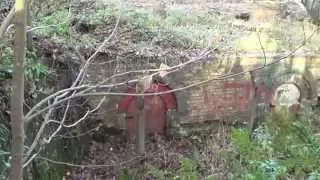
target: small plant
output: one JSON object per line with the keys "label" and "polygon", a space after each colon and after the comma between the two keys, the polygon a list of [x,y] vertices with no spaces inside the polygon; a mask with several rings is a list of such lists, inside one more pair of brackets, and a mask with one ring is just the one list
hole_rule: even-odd
{"label": "small plant", "polygon": [[180,165],[181,165],[179,170],[178,171],[178,175],[177,175],[172,179],[177,180],[197,180],[198,178],[197,165],[190,159],[186,158],[182,158],[180,161]]}
{"label": "small plant", "polygon": [[48,67],[37,62],[38,60],[36,55],[35,52],[30,52],[30,50],[27,54],[26,58],[27,60],[25,74],[27,79],[31,81],[35,81],[36,83],[40,83],[49,75],[50,71]]}
{"label": "small plant", "polygon": [[158,30],[160,26],[161,20],[160,16],[154,15],[151,12],[144,9],[128,9],[130,10],[126,11],[125,16],[129,21],[130,23],[140,29],[142,29],[145,31],[150,31],[150,32]]}
{"label": "small plant", "polygon": [[173,175],[172,174],[172,173],[167,171],[167,170],[160,169],[150,164],[147,164],[147,169],[149,169],[149,172],[146,174],[149,174],[156,178],[160,180],[165,180]]}
{"label": "small plant", "polygon": [[68,18],[68,11],[66,10],[59,10],[61,11],[57,11],[48,16],[46,16],[35,22],[35,26],[38,27],[43,27],[45,28],[40,28],[35,30],[34,32],[39,35],[42,36],[51,37],[55,37],[59,36],[62,37],[69,36],[70,22]]}
{"label": "small plant", "polygon": [[[28,82],[29,85],[34,88],[30,92],[38,89],[42,89],[39,87],[44,87],[48,78],[50,74],[54,74],[53,73],[49,68],[42,64],[38,62],[38,59],[36,53],[32,51],[27,51],[26,55],[25,70],[25,78]],[[12,72],[14,57],[12,48],[8,46],[8,43],[0,43],[0,56],[1,60],[0,67],[0,79],[8,79],[12,77]],[[44,92],[39,92],[42,93]]]}
{"label": "small plant", "polygon": [[[167,170],[163,169],[159,169],[159,168],[147,163],[148,164],[131,169],[126,169],[121,171],[119,177],[119,179],[123,180],[140,179],[143,177],[138,177],[138,173],[139,175],[143,170],[142,174],[146,176],[155,178],[161,180],[197,180],[199,176],[198,172],[197,171],[197,166],[195,162],[188,158],[182,158],[180,161],[180,168],[175,172],[171,172]],[[210,177],[206,179],[213,179],[213,177]]]}
{"label": "small plant", "polygon": [[112,8],[114,7],[107,7],[103,8],[95,10],[95,11],[84,14],[77,14],[75,18],[79,20],[79,21],[87,24],[98,25],[102,25],[107,22],[107,20],[111,17],[116,13],[116,9]]}
{"label": "small plant", "polygon": [[171,7],[167,12],[167,16],[165,20],[167,24],[176,25],[174,26],[184,25],[188,24],[191,20],[190,16],[188,16],[187,11],[182,7]]}

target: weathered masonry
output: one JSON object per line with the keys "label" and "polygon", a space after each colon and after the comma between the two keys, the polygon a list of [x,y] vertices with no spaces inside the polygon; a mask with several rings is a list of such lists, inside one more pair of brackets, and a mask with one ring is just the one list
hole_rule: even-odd
{"label": "weathered masonry", "polygon": [[[250,111],[254,89],[248,72],[231,78],[220,78],[226,74],[246,72],[264,65],[281,59],[279,63],[266,67],[254,72],[258,105],[265,108],[271,102],[275,88],[283,83],[292,82],[298,86],[302,94],[302,100],[315,104],[319,96],[318,87],[320,76],[320,60],[318,44],[319,32],[315,33],[307,47],[299,47],[303,38],[295,38],[305,35],[305,39],[317,29],[309,23],[304,23],[303,30],[298,25],[302,22],[279,24],[276,9],[266,13],[266,8],[256,10],[248,22],[233,21],[233,26],[244,26],[247,32],[232,42],[232,52],[218,52],[211,57],[189,65],[176,72],[172,73],[165,77],[165,83],[172,89],[187,87],[193,84],[198,84],[174,93],[177,105],[169,119],[169,123],[192,124],[224,120],[230,122],[247,122]],[[178,51],[186,51],[180,54],[188,54],[189,50],[182,50],[177,47],[157,47],[152,50],[152,57],[139,57],[138,49],[131,49],[129,44],[127,54],[121,54],[116,50],[101,55],[90,68],[88,72],[88,81],[92,83],[98,82],[109,77],[113,74],[134,70],[158,68],[161,62],[171,66],[183,63],[187,60],[180,56]],[[116,105],[121,97],[110,96],[108,101],[104,103],[97,114],[97,119],[103,120],[106,125],[122,128],[126,128],[124,113],[118,113]],[[129,75],[117,79],[117,83],[133,78]],[[92,105],[96,105],[100,98],[93,96],[90,100]],[[125,87],[111,90],[118,92],[126,92]],[[288,24],[293,31],[287,32]],[[281,36],[287,33],[289,39]],[[257,34],[261,38],[259,43]],[[164,108],[163,104],[159,107]],[[113,82],[112,78],[109,82]]]}
{"label": "weathered masonry", "polygon": [[[253,89],[249,74],[245,73],[232,78],[224,78],[212,80],[224,74],[233,73],[245,72],[264,65],[263,55],[256,53],[247,53],[223,60],[212,58],[202,62],[189,65],[185,67],[180,71],[175,72],[166,77],[165,81],[171,89],[181,88],[193,84],[201,82],[205,83],[180,91],[175,92],[174,94],[177,105],[173,111],[174,116],[168,118],[169,123],[190,124],[219,121],[222,120],[232,122],[245,122],[248,120],[252,97]],[[275,87],[286,82],[293,82],[298,85],[302,92],[302,99],[315,103],[318,94],[317,91],[317,83],[320,78],[319,70],[320,68],[320,57],[305,53],[289,57],[276,64],[255,72],[257,89],[257,94],[259,106],[267,106],[271,101]],[[126,127],[125,119],[122,113],[118,113],[116,104],[118,103],[121,97],[112,96],[102,107],[98,114],[99,119],[103,120],[106,125],[122,128]],[[109,64],[102,68],[99,63],[100,68],[93,67],[89,74],[97,74],[93,79],[96,80],[110,76],[112,72],[107,73],[106,69],[115,69],[115,67]],[[268,54],[267,63],[271,62],[287,55],[287,53],[279,54]],[[141,68],[142,64],[137,64],[132,67],[126,69],[132,69]],[[91,103],[94,104],[98,102],[99,98],[92,98]],[[160,104],[154,103],[158,106],[150,106],[147,108],[157,108]],[[127,92],[120,88],[118,92]],[[153,114],[149,117],[155,117],[157,114]],[[156,109],[153,113],[157,113]]]}
{"label": "weathered masonry", "polygon": [[[252,96],[254,90],[248,72],[244,75],[238,76],[234,78],[229,78],[218,80],[213,80],[200,86],[192,88],[186,91],[176,93],[178,102],[177,116],[174,119],[179,121],[181,124],[196,123],[200,123],[208,121],[222,120],[231,121],[239,121],[243,122],[249,120],[249,112],[251,106]],[[310,56],[304,57],[291,57],[291,60],[287,60],[262,70],[255,72],[258,103],[261,106],[267,107],[271,102],[275,88],[283,83],[291,82],[298,85],[302,92],[302,100],[312,103],[316,103],[318,94],[317,89],[317,84],[320,77],[317,71],[320,67],[320,58]],[[184,82],[187,84],[209,80],[219,76],[219,72],[224,72],[229,71],[233,73],[248,71],[264,65],[259,58],[244,56],[234,65],[220,65],[219,69],[215,63],[209,62],[205,63],[198,67],[192,68],[184,71],[182,79],[177,80],[178,75],[172,78],[172,85],[179,82]],[[274,59],[281,57],[278,54]]]}

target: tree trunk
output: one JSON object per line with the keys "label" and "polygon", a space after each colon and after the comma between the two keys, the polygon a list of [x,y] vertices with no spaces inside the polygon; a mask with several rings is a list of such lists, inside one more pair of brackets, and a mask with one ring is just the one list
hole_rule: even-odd
{"label": "tree trunk", "polygon": [[250,116],[249,125],[249,129],[250,133],[252,133],[254,129],[254,125],[256,121],[257,115],[257,87],[256,85],[254,72],[250,72],[250,77],[253,90],[252,96],[251,97]]}
{"label": "tree trunk", "polygon": [[12,78],[13,93],[11,96],[11,115],[12,139],[11,152],[12,160],[11,158],[10,180],[21,180],[23,176],[23,161],[24,139],[24,130],[23,111],[24,89],[24,64],[26,52],[26,0],[16,0],[15,7],[15,18],[14,20],[16,32],[15,34],[14,51],[15,59],[13,69],[13,80]]}
{"label": "tree trunk", "polygon": [[[142,96],[138,96],[137,99],[138,112],[139,111],[137,114],[137,135],[136,140],[137,140],[136,144],[137,148],[137,152],[140,154],[144,154],[145,152],[145,125],[144,108],[144,97]],[[144,92],[144,88],[138,83],[136,89],[136,93],[140,93],[139,94]]]}

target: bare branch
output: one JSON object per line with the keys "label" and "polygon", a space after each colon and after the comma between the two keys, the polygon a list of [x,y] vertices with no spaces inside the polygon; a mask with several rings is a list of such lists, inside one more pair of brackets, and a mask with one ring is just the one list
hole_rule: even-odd
{"label": "bare branch", "polygon": [[135,161],[145,158],[145,156],[137,156],[133,158],[119,163],[113,164],[90,164],[84,165],[69,163],[67,162],[57,161],[41,156],[40,156],[36,158],[39,159],[41,159],[49,162],[55,164],[64,165],[72,167],[90,168],[97,168],[108,167],[121,166],[129,163]]}
{"label": "bare branch", "polygon": [[[121,11],[116,24],[111,34],[100,46],[93,55],[92,54],[81,69],[76,79],[69,90],[64,91],[60,91],[50,97],[55,98],[54,102],[58,101],[62,98],[69,94],[69,92],[73,89],[77,89],[76,86],[82,83],[86,69],[88,68],[89,64],[97,55],[106,44],[114,35],[119,24],[121,15]],[[67,107],[65,110],[63,118],[60,122],[60,125],[50,137],[43,140],[46,144],[51,142],[52,138],[56,136],[56,134],[60,131],[63,126],[70,127],[74,126],[81,122],[82,121],[91,113],[95,111],[101,106],[105,99],[104,97],[103,100],[99,103],[97,107],[92,110],[88,111],[81,119],[76,122],[70,125],[64,125],[65,119],[66,121],[66,116],[70,106],[70,101],[69,99]],[[39,140],[45,128],[48,123],[50,115],[52,111],[52,109],[51,108],[47,114],[48,115],[44,122],[43,122],[39,131],[31,146],[32,147],[28,150],[26,158],[28,158],[38,143]],[[24,119],[25,119],[26,123],[28,123],[28,121],[26,121],[26,117],[34,111],[44,103],[50,100],[50,98],[46,98],[32,108],[27,114]],[[30,159],[26,162],[31,162]],[[69,9],[69,16],[70,14],[70,7]],[[74,95],[76,91],[74,91],[73,94]],[[55,122],[51,120],[50,122]],[[121,5],[121,0],[120,3]],[[80,89],[82,88],[81,86]]]}
{"label": "bare branch", "polygon": [[260,33],[258,30],[257,34],[260,46],[264,56],[264,65],[265,67],[267,63],[267,59],[265,49],[263,46],[262,42],[261,41]]}
{"label": "bare branch", "polygon": [[59,132],[62,128],[64,123],[67,118],[67,115],[69,111],[70,105],[70,99],[67,104],[67,106],[64,112],[63,118],[62,119],[59,124],[58,128],[51,134],[49,138],[45,138],[43,139],[46,144],[49,144],[54,136],[59,133]]}
{"label": "bare branch", "polygon": [[0,39],[2,39],[7,30],[7,29],[10,25],[10,24],[12,21],[15,14],[15,8],[13,7],[10,11],[6,18],[4,20],[1,24],[0,29]]}
{"label": "bare branch", "polygon": [[57,135],[56,138],[68,138],[66,139],[76,138],[80,137],[85,136],[93,132],[97,131],[101,128],[102,124],[99,124],[99,125],[85,132],[75,135],[68,135],[70,136],[66,135]]}
{"label": "bare branch", "polygon": [[[106,97],[102,98],[104,99],[101,99],[97,106],[94,109],[87,111],[87,113],[77,121],[72,124],[68,125],[65,125],[64,122],[65,122],[67,117],[67,113],[69,112],[70,106],[70,100],[68,101],[66,109],[65,109],[63,117],[61,121],[49,120],[49,118],[53,110],[53,108],[49,110],[49,111],[46,115],[46,117],[43,123],[42,124],[40,129],[30,148],[29,149],[25,158],[28,158],[38,143],[39,139],[40,139],[45,127],[50,123],[55,123],[59,124],[58,128],[48,137],[50,138],[44,138],[43,140],[43,144],[41,144],[40,149],[41,149],[42,146],[46,144],[49,144],[52,140],[59,132],[62,128],[63,127],[65,127],[70,128],[75,126],[81,122],[82,121],[86,119],[88,115],[94,112],[100,108],[104,101],[105,101]],[[40,150],[38,152],[32,156],[31,156],[29,160],[24,160],[26,161],[25,166],[27,166],[40,152]],[[54,100],[57,101],[59,100],[59,96]],[[75,93],[76,92],[73,92],[73,96]],[[110,87],[109,92],[111,89]]]}
{"label": "bare branch", "polygon": [[[46,125],[50,118],[51,114],[52,110],[53,111],[52,107],[45,116],[44,119],[44,123],[41,124],[43,125],[41,125],[39,130],[33,142],[28,150],[24,159],[24,162],[28,160],[27,159],[31,154],[38,144],[38,142],[40,139],[42,134],[45,129]],[[48,105],[50,105],[49,102]],[[57,101],[56,99],[55,102]]]}
{"label": "bare branch", "polygon": [[104,40],[104,41],[93,54],[89,57],[87,61],[81,69],[78,75],[78,76],[72,86],[72,87],[76,86],[79,82],[81,83],[83,81],[85,72],[86,72],[91,62],[98,54],[111,39],[115,34],[120,22],[120,20],[122,13],[122,4],[121,0],[119,1],[120,5],[119,16],[118,16],[116,24],[112,32],[109,37]]}
{"label": "bare branch", "polygon": [[120,0],[120,13],[117,20],[116,24],[112,32],[109,37],[104,40],[104,41],[95,52],[95,53],[90,56],[81,69],[76,79],[70,88],[63,90],[57,92],[49,96],[41,101],[37,104],[25,115],[25,119],[26,123],[29,123],[28,115],[29,116],[46,102],[52,98],[59,96],[58,98],[61,98],[65,96],[70,92],[74,90],[81,89],[85,87],[79,86],[81,87],[75,87],[78,85],[83,81],[85,72],[90,64],[90,63],[98,54],[110,39],[114,36],[117,29],[118,28],[121,16],[122,7],[122,3]]}
{"label": "bare branch", "polygon": [[75,126],[88,117],[88,115],[98,110],[104,102],[106,98],[107,97],[103,97],[95,108],[91,110],[87,111],[85,115],[77,121],[69,125],[63,125],[63,126],[68,128],[73,127]]}
{"label": "bare branch", "polygon": [[40,147],[38,151],[31,156],[23,165],[23,169],[24,168],[27,166],[40,154],[42,147]]}

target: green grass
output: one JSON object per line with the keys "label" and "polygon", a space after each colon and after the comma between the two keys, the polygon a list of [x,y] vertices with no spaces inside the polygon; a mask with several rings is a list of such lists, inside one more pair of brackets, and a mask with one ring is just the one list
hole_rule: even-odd
{"label": "green grass", "polygon": [[45,28],[40,28],[35,30],[34,32],[38,35],[40,36],[51,37],[61,36],[65,37],[69,36],[70,24],[70,22],[68,18],[68,11],[66,10],[59,10],[61,11],[57,11],[48,16],[41,18],[41,20],[40,21],[36,21],[34,24],[35,27],[43,27]]}
{"label": "green grass", "polygon": [[[150,9],[139,8],[125,4],[121,11],[121,21],[120,28],[131,27],[129,33],[135,34],[131,39],[133,44],[161,45],[160,46],[181,49],[188,49],[192,48],[201,49],[208,47],[211,48],[219,46],[221,50],[231,50],[238,49],[240,45],[236,40],[246,35],[246,30],[232,26],[233,18],[225,15],[219,15],[198,11],[190,12],[185,8],[177,6],[172,6],[168,8],[161,14]],[[35,23],[36,26],[53,26],[43,29],[39,29],[35,31],[38,35],[56,38],[60,42],[79,44],[94,44],[100,42],[103,37],[93,37],[100,35],[87,33],[90,38],[82,38],[74,32],[70,32],[70,22],[67,10],[59,10]],[[299,45],[304,39],[305,33],[300,23],[283,20],[279,24],[275,25],[270,29],[263,31],[273,43],[277,50],[289,50]],[[80,22],[92,25],[99,26],[102,30],[114,25],[114,21],[110,21],[110,19],[116,19],[120,12],[119,7],[110,5],[104,5],[89,9],[85,9],[77,14],[72,14],[71,19],[75,19]],[[319,50],[318,46],[320,39],[317,35],[308,42],[305,48],[313,50]],[[250,45],[251,41],[246,44],[250,50],[256,48],[260,49],[256,44]],[[257,37],[253,35],[253,42],[257,41]],[[75,36],[70,38],[70,33]]]}
{"label": "green grass", "polygon": [[215,36],[223,36],[223,32],[220,30],[227,28],[228,24],[220,17],[214,15],[204,14],[189,14],[185,9],[179,8],[170,8],[167,12],[165,17],[159,15],[143,9],[133,9],[126,11],[124,16],[129,23],[133,25],[139,30],[143,32],[148,32],[149,36],[144,38],[154,42],[159,42],[164,45],[176,48],[199,48],[212,47],[216,45]]}
{"label": "green grass", "polygon": [[[216,15],[188,13],[185,9],[174,7],[167,9],[166,16],[162,16],[150,10],[139,8],[131,8],[129,7],[122,10],[122,23],[127,24],[133,27],[133,31],[139,34],[138,40],[147,41],[165,46],[171,46],[177,48],[203,48],[216,46],[215,36],[225,36],[229,32],[222,31],[229,28],[226,20]],[[34,32],[41,36],[52,37],[56,39],[61,39],[66,42],[70,41],[69,37],[70,33],[70,22],[67,11],[63,10],[64,11],[58,11],[46,17],[35,23],[36,26],[48,26],[47,28],[39,29]],[[86,12],[73,15],[72,19],[76,19],[81,22],[93,25],[105,26],[111,18],[117,18],[119,11],[117,8],[110,6],[97,9]]]}
{"label": "green grass", "polygon": [[240,129],[233,129],[231,138],[232,146],[229,156],[229,161],[231,165],[231,169],[235,179],[302,179],[306,178],[310,179],[319,178],[320,164],[319,158],[320,142],[312,133],[312,126],[310,122],[310,114],[307,109],[302,114],[300,118],[296,119],[290,119],[286,111],[279,111],[269,116],[266,121],[258,129],[254,140],[251,139],[248,131]]}

